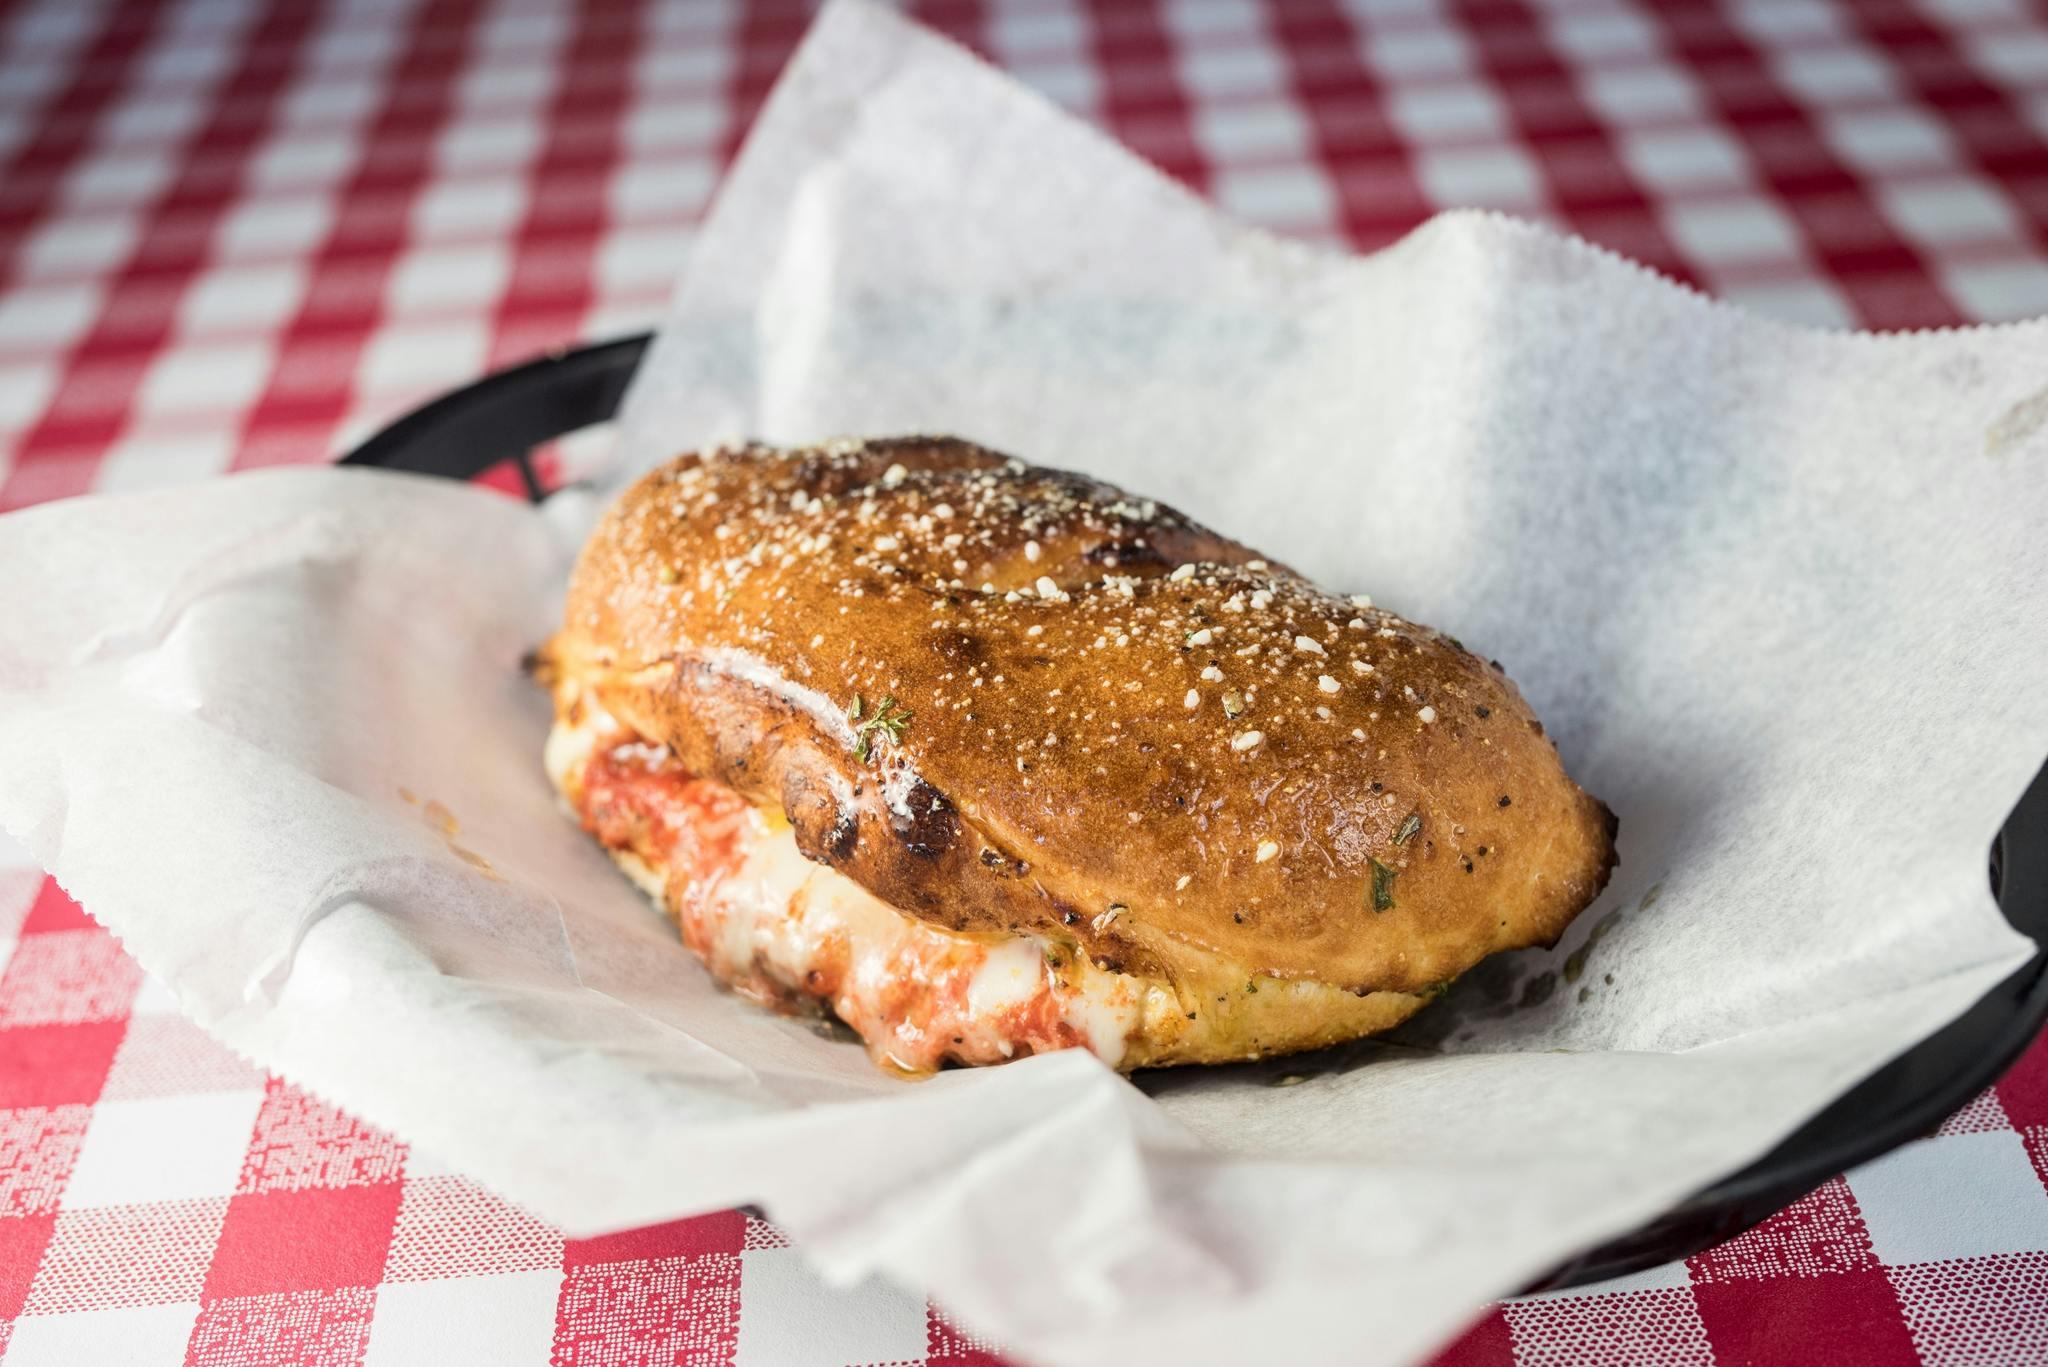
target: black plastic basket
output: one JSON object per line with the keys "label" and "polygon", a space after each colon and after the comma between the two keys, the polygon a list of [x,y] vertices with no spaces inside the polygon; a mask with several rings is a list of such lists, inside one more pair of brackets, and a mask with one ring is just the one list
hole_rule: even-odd
{"label": "black plastic basket", "polygon": [[[2048,1022],[2048,953],[2039,952],[1953,1023],[1873,1073],[1756,1162],[1700,1191],[1631,1235],[1611,1241],[1563,1264],[1530,1290],[1585,1284],[1688,1256],[1765,1220],[1837,1174],[1928,1133],[2003,1074]],[[514,461],[528,496],[538,502],[548,494],[532,450],[564,434],[610,420],[650,338],[640,335],[552,355],[492,375],[415,410],[348,453],[341,463],[386,467],[465,480]],[[1990,884],[2008,920],[2038,943],[2048,939],[2048,768],[2043,768],[2010,815],[1990,850]]]}

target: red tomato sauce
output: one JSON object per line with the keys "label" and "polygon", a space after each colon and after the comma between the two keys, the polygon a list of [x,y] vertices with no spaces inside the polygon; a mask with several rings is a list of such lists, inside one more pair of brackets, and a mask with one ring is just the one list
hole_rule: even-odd
{"label": "red tomato sauce", "polygon": [[583,770],[582,814],[584,827],[607,847],[639,850],[665,859],[671,879],[697,884],[716,880],[736,866],[741,857],[739,845],[748,802],[728,787],[684,773],[662,751],[635,741],[597,748]]}
{"label": "red tomato sauce", "polygon": [[[746,861],[751,819],[747,800],[724,785],[689,774],[663,748],[620,736],[596,746],[584,764],[578,797],[584,828],[609,848],[633,851],[664,875],[667,902],[687,946],[730,988],[763,1005],[785,1009],[827,1007],[860,1034],[877,1060],[912,1073],[931,1071],[949,1060],[988,1064],[1033,1053],[1088,1045],[1084,1035],[1067,1019],[1066,1005],[1075,992],[1048,968],[1031,997],[976,1019],[969,994],[988,957],[986,945],[946,934],[905,917],[902,938],[867,951],[887,953],[882,970],[857,987],[850,970],[862,948],[828,920],[809,926],[810,948],[801,964],[766,962],[757,948],[749,961],[734,961],[726,923],[734,911],[719,889]],[[798,888],[783,906],[760,909],[778,921],[798,925],[813,920],[807,888]]]}

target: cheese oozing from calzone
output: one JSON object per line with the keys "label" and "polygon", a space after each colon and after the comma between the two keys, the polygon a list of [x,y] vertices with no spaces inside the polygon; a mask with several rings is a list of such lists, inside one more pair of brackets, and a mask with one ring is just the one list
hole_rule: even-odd
{"label": "cheese oozing from calzone", "polygon": [[[1242,1038],[1242,1056],[1256,1057],[1261,1020],[1285,1036],[1287,1015],[1371,1000],[1323,984],[1262,978],[1233,969],[1194,991],[1099,967],[1076,950],[1031,934],[965,935],[949,932],[894,909],[846,876],[803,857],[787,822],[715,782],[688,774],[664,747],[648,743],[584,699],[552,730],[544,757],[549,774],[581,822],[643,890],[675,919],[685,943],[717,980],[749,999],[785,1010],[827,1010],[859,1034],[878,1063],[908,1074],[924,1074],[948,1062],[987,1064],[1054,1049],[1085,1047],[1114,1068],[1166,1060],[1180,1048],[1214,1049],[1219,1035]],[[1421,999],[1376,992],[1377,1006],[1407,1014]]]}

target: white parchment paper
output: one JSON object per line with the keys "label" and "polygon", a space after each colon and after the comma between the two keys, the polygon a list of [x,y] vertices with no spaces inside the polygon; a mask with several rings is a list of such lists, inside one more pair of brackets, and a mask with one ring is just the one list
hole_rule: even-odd
{"label": "white parchment paper", "polygon": [[1452,214],[1367,260],[1322,255],[1238,228],[1020,87],[884,10],[830,5],[772,99],[702,234],[601,486],[677,449],[725,436],[948,431],[1123,482],[1500,658],[1546,720],[1573,772],[1622,816],[1621,871],[1563,946],[1490,963],[1394,1042],[1268,1065],[1118,1079],[1078,1052],[905,1084],[873,1071],[859,1050],[725,997],[556,806],[537,764],[546,706],[514,666],[548,630],[587,499],[534,512],[474,489],[359,471],[271,472],[168,493],[66,502],[0,520],[0,819],[225,1042],[453,1162],[577,1233],[757,1200],[837,1277],[880,1272],[928,1291],[1029,1360],[1403,1362],[1439,1343],[1485,1300],[1751,1159],[1863,1074],[1959,1013],[2029,952],[1988,899],[1985,846],[2048,748],[2048,327],[1890,337],[1824,335],[1745,318],[1582,245],[1504,219]]}

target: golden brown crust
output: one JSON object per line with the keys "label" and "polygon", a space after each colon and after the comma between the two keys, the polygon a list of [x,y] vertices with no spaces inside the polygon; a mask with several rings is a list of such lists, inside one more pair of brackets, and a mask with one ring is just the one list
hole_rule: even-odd
{"label": "golden brown crust", "polygon": [[1613,861],[1612,816],[1570,781],[1532,714],[1505,676],[1438,633],[1330,594],[1165,508],[1072,475],[1025,466],[962,441],[916,438],[782,452],[757,446],[686,456],[648,475],[619,500],[590,539],[572,579],[565,628],[545,652],[562,700],[583,692],[703,774],[786,811],[806,855],[840,869],[896,907],[953,930],[1021,930],[1073,939],[1105,965],[1177,980],[1222,958],[1274,976],[1412,993],[1448,980],[1493,950],[1551,942],[1602,887]]}

